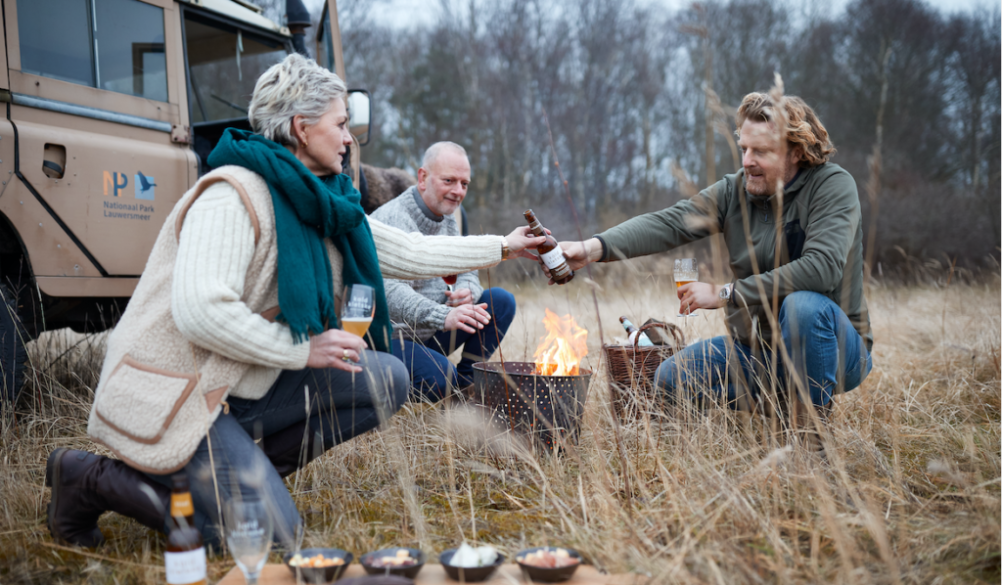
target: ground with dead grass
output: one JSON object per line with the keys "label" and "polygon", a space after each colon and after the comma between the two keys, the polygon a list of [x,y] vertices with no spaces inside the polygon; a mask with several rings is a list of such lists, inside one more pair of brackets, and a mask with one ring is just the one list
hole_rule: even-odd
{"label": "ground with dead grass", "polygon": [[[381,430],[336,448],[288,481],[308,525],[307,544],[337,546],[357,553],[392,545],[416,546],[433,555],[466,539],[491,543],[510,555],[524,547],[548,543],[574,547],[603,570],[647,573],[658,583],[999,583],[1000,577],[1000,290],[998,274],[961,284],[936,275],[910,286],[875,284],[868,293],[876,341],[873,372],[859,390],[837,397],[831,422],[827,465],[793,448],[766,418],[720,410],[649,412],[616,428],[610,413],[607,383],[600,358],[599,322],[607,340],[622,334],[617,316],[673,318],[677,308],[669,278],[622,270],[597,281],[598,315],[584,274],[570,286],[547,288],[533,281],[507,285],[518,297],[519,313],[502,350],[508,361],[529,360],[541,334],[543,307],[573,315],[590,331],[588,367],[595,368],[578,446],[560,457],[536,456],[516,445],[487,437],[478,421],[461,408],[409,404]],[[45,458],[58,445],[96,449],[86,438],[86,419],[102,351],[101,338],[49,333],[32,347],[32,369],[17,414],[4,413],[0,433],[0,583],[105,583],[162,582],[162,537],[127,519],[106,513],[100,524],[109,542],[93,551],[54,544],[44,524],[48,492],[43,486]],[[721,333],[720,314],[708,311],[684,325],[689,339]],[[234,565],[221,555],[211,560],[211,574],[216,580]]]}

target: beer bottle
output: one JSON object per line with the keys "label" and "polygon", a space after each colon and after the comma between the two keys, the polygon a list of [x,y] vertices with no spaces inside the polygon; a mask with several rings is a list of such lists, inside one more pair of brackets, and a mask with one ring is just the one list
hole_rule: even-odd
{"label": "beer bottle", "polygon": [[570,270],[560,246],[554,238],[546,233],[532,209],[528,209],[523,213],[533,234],[538,237],[546,237],[546,241],[536,249],[544,264],[550,272],[551,277],[556,284],[562,285],[574,278],[574,272]]}
{"label": "beer bottle", "polygon": [[194,510],[187,475],[179,472],[172,477],[173,486],[171,496],[170,513],[167,521],[169,530],[165,555],[166,582],[171,585],[207,585],[207,566],[206,555],[200,531],[194,524]]}
{"label": "beer bottle", "polygon": [[628,334],[630,342],[633,343],[639,334],[639,339],[638,346],[653,346],[653,343],[645,333],[641,333],[637,327],[630,322],[628,318],[622,315],[619,320]]}

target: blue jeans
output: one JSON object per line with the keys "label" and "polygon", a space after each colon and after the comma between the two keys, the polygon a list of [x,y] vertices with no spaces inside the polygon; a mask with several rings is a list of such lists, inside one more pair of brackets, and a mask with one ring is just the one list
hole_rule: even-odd
{"label": "blue jeans", "polygon": [[[188,476],[195,510],[195,524],[202,534],[205,544],[219,548],[219,509],[236,494],[240,497],[256,497],[266,502],[273,513],[275,541],[289,548],[293,543],[300,517],[293,500],[282,479],[255,440],[267,443],[270,436],[308,421],[308,431],[322,439],[315,442],[314,449],[321,452],[371,429],[394,414],[404,403],[408,386],[407,373],[401,362],[388,354],[365,350],[360,357],[364,372],[358,374],[332,369],[309,369],[283,372],[265,395],[260,400],[229,399],[229,413],[220,414],[184,469]],[[150,475],[155,480],[170,487],[171,475]]]}
{"label": "blue jeans", "polygon": [[[396,338],[391,345],[392,354],[401,359],[407,367],[411,376],[412,398],[429,400],[433,402],[440,400],[447,395],[449,387],[460,388],[473,384],[473,364],[488,360],[500,344],[514,318],[516,305],[513,295],[500,288],[492,288],[484,290],[477,303],[486,303],[492,321],[476,333],[467,333],[459,330],[439,332],[421,343]],[[457,368],[446,357],[453,353],[459,346],[463,346],[462,358]]]}
{"label": "blue jeans", "polygon": [[799,376],[805,383],[812,403],[816,406],[827,405],[835,391],[849,391],[859,386],[872,369],[872,358],[861,337],[840,307],[825,296],[815,292],[799,291],[787,296],[780,309],[779,318],[783,342],[792,360],[792,368],[776,355],[776,372],[770,371],[773,355],[769,352],[753,356],[752,349],[725,336],[715,337],[688,347],[661,364],[656,373],[656,384],[670,401],[683,397],[703,403],[709,400],[724,400],[733,408],[747,408],[760,399],[764,390],[770,389],[769,377],[773,375],[779,389],[790,387],[787,376]]}

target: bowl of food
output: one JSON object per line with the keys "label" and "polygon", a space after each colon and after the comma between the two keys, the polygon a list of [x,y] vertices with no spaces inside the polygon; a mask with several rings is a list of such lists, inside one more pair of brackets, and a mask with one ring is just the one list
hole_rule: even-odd
{"label": "bowl of food", "polygon": [[366,572],[371,575],[396,575],[413,579],[425,564],[425,554],[419,550],[411,548],[388,548],[367,553],[361,556],[359,560]]}
{"label": "bowl of food", "polygon": [[439,560],[448,576],[452,579],[464,583],[483,582],[506,560],[504,556],[491,547],[485,546],[475,548],[464,543],[459,548],[447,550],[440,554]]}
{"label": "bowl of food", "polygon": [[536,547],[521,551],[516,556],[516,561],[521,568],[533,581],[542,582],[558,582],[567,580],[571,577],[583,560],[581,554],[572,549],[556,547]]}
{"label": "bowl of food", "polygon": [[303,549],[298,552],[290,552],[285,555],[283,560],[296,577],[297,581],[314,584],[324,584],[337,581],[354,558],[352,553],[337,548],[310,548]]}

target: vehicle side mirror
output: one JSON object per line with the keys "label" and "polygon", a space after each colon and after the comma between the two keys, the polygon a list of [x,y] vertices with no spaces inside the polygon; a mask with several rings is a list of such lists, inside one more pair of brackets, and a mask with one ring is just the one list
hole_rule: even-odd
{"label": "vehicle side mirror", "polygon": [[351,89],[348,93],[349,127],[350,132],[356,137],[360,146],[363,146],[369,143],[371,135],[371,119],[370,96],[367,90],[361,89]]}

